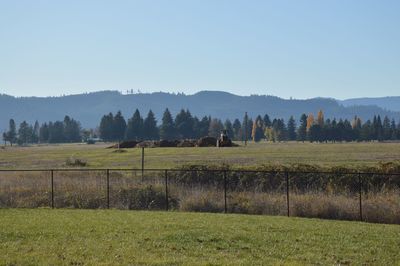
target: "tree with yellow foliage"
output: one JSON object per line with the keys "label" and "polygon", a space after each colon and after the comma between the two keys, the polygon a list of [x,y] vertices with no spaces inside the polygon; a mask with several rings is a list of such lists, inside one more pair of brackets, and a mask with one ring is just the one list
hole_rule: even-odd
{"label": "tree with yellow foliage", "polygon": [[314,118],[313,114],[310,113],[307,118],[307,131],[309,131],[311,127],[314,123]]}
{"label": "tree with yellow foliage", "polygon": [[322,128],[324,124],[324,115],[322,110],[321,109],[318,113],[317,120],[318,125]]}

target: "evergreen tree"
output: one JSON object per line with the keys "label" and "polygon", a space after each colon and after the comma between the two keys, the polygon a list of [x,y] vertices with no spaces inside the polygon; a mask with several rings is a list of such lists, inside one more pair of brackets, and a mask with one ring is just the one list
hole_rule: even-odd
{"label": "evergreen tree", "polygon": [[391,122],[390,131],[391,129],[391,140],[396,140],[397,138],[397,131],[396,124],[394,119],[392,119]]}
{"label": "evergreen tree", "polygon": [[306,114],[302,114],[300,120],[300,125],[297,132],[297,140],[304,142],[307,138],[307,116]]}
{"label": "evergreen tree", "polygon": [[247,125],[247,130],[246,130],[247,132],[246,137],[247,135],[247,140],[251,140],[252,138],[251,134],[252,132],[253,121],[251,117],[250,119],[249,117]]}
{"label": "evergreen tree", "polygon": [[68,116],[65,116],[64,119],[63,123],[64,131],[64,141],[69,143],[76,142],[81,142],[80,129],[80,124],[76,121]]}
{"label": "evergreen tree", "polygon": [[155,118],[154,113],[150,110],[145,120],[144,119],[143,129],[144,133],[143,134],[145,139],[151,140],[155,140],[159,139],[159,134],[157,126],[157,122]]}
{"label": "evergreen tree", "polygon": [[288,139],[294,141],[292,140],[296,140],[297,136],[296,131],[296,124],[295,120],[293,116],[291,116],[288,121],[287,129],[288,131]]}
{"label": "evergreen tree", "polygon": [[176,134],[174,122],[172,116],[170,112],[167,107],[167,109],[164,112],[162,119],[162,123],[160,127],[160,138],[164,140],[171,140],[176,138]]}
{"label": "evergreen tree", "polygon": [[112,141],[113,139],[113,124],[114,118],[112,113],[111,112],[107,115],[104,115],[101,120],[99,128],[100,138],[104,140],[105,141]]}
{"label": "evergreen tree", "polygon": [[57,121],[53,123],[49,123],[49,143],[62,143],[66,141],[64,135],[64,126],[63,122],[59,121]]}
{"label": "evergreen tree", "polygon": [[32,135],[33,133],[32,137],[32,141],[33,143],[37,143],[39,142],[40,126],[38,121],[36,120],[34,125]]}
{"label": "evergreen tree", "polygon": [[233,139],[234,135],[233,127],[231,121],[228,119],[227,118],[224,124],[224,128],[226,131],[229,138]]}
{"label": "evergreen tree", "polygon": [[271,127],[272,123],[269,116],[267,115],[269,114],[265,114],[263,118],[264,126],[268,128],[269,127]]}
{"label": "evergreen tree", "polygon": [[178,134],[180,138],[187,139],[193,138],[194,134],[194,122],[190,112],[187,110],[182,109],[177,115],[175,119],[175,123],[177,131]]}
{"label": "evergreen tree", "polygon": [[234,133],[233,138],[235,140],[239,140],[243,139],[241,137],[241,124],[239,120],[240,119],[235,119],[233,125],[233,129]]}
{"label": "evergreen tree", "polygon": [[382,128],[382,132],[383,140],[390,140],[392,136],[391,123],[390,119],[386,116],[385,116],[383,121]]}
{"label": "evergreen tree", "polygon": [[112,139],[119,142],[118,143],[118,144],[124,139],[127,126],[126,122],[121,112],[122,111],[118,111],[116,115],[114,117],[112,125],[113,125],[112,130]]}
{"label": "evergreen tree", "polygon": [[318,124],[312,124],[309,130],[308,131],[308,138],[310,142],[321,142],[322,140],[322,129],[320,125]]}
{"label": "evergreen tree", "polygon": [[19,145],[31,143],[32,142],[33,128],[25,121],[23,121],[20,125],[19,129],[18,130],[18,139],[17,141]]}
{"label": "evergreen tree", "polygon": [[11,147],[17,140],[17,133],[15,121],[12,119],[10,119],[9,122],[9,129],[7,133],[6,134],[7,139],[10,143]]}
{"label": "evergreen tree", "polygon": [[373,138],[374,140],[374,134],[373,123],[369,120],[367,120],[362,126],[360,132],[360,140],[365,141],[371,141]]}
{"label": "evergreen tree", "polygon": [[242,128],[242,141],[247,140],[250,138],[251,138],[251,134],[253,123],[252,121],[249,121],[249,118],[247,113],[246,111],[244,118],[243,117]]}
{"label": "evergreen tree", "polygon": [[136,109],[132,117],[128,120],[125,137],[128,140],[139,140],[143,139],[143,118],[142,118],[138,109]]}
{"label": "evergreen tree", "polygon": [[273,134],[276,141],[283,141],[287,139],[287,129],[283,119],[274,119],[272,123],[272,129],[274,133]]}
{"label": "evergreen tree", "polygon": [[198,137],[203,137],[208,136],[208,132],[210,125],[211,117],[204,116],[199,122],[198,127]]}
{"label": "evergreen tree", "polygon": [[49,128],[47,124],[48,123],[43,123],[45,124],[42,124],[39,130],[39,139],[40,143],[45,143],[49,141]]}

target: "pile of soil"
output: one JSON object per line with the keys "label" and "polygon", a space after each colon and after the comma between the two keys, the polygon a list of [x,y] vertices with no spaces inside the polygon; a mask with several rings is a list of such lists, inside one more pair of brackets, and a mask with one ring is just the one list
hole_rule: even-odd
{"label": "pile of soil", "polygon": [[197,146],[200,147],[216,147],[217,145],[217,139],[213,137],[202,137],[204,138],[200,138],[197,142]]}
{"label": "pile of soil", "polygon": [[197,141],[195,140],[184,140],[180,141],[177,145],[177,147],[196,147]]}
{"label": "pile of soil", "polygon": [[[122,148],[132,148],[136,147],[136,145],[140,142],[136,141],[124,141],[120,143],[119,147]],[[118,148],[118,144],[119,143],[115,144],[107,148],[112,148],[116,149]]]}
{"label": "pile of soil", "polygon": [[179,142],[178,140],[169,141],[171,140],[161,140],[159,143],[159,147],[178,147],[176,146],[180,143]]}
{"label": "pile of soil", "polygon": [[[145,148],[168,147],[217,147],[217,139],[213,137],[204,137],[197,140],[192,140],[188,139],[184,140],[172,140],[150,141],[125,141],[120,143],[119,147],[123,149],[128,148]],[[221,143],[220,147],[234,147],[238,146],[238,145],[229,140],[228,141]],[[118,144],[115,144],[107,148],[118,149]]]}

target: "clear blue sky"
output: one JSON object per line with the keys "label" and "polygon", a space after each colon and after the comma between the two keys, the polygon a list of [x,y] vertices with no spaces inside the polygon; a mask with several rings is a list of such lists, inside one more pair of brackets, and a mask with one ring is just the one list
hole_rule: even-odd
{"label": "clear blue sky", "polygon": [[0,92],[18,96],[35,95],[39,96],[69,94],[110,89],[123,91],[131,89],[147,92],[160,91],[194,93],[201,90],[225,90],[239,95],[268,94],[284,97],[307,98],[317,96],[343,98],[373,96],[400,95],[400,1],[357,0],[261,1],[206,0],[164,1],[110,1],[90,0],[62,1],[0,0]]}

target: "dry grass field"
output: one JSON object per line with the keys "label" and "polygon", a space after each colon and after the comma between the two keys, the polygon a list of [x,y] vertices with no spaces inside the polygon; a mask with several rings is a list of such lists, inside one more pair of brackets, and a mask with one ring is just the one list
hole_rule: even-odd
{"label": "dry grass field", "polygon": [[[266,164],[294,164],[301,163],[328,166],[373,166],[379,162],[400,161],[400,143],[329,143],[325,144],[317,143],[300,143],[296,142],[274,143],[249,143],[248,147],[240,143],[241,147],[229,148],[149,148],[145,150],[145,168],[170,168],[180,166],[184,164],[216,164],[225,163],[235,167],[251,167]],[[63,168],[68,158],[77,158],[87,161],[87,168],[141,168],[141,149],[127,149],[117,152],[113,149],[106,149],[110,144],[99,143],[94,145],[80,144],[47,145],[24,147],[8,147],[0,149],[0,169],[43,168]]]}

